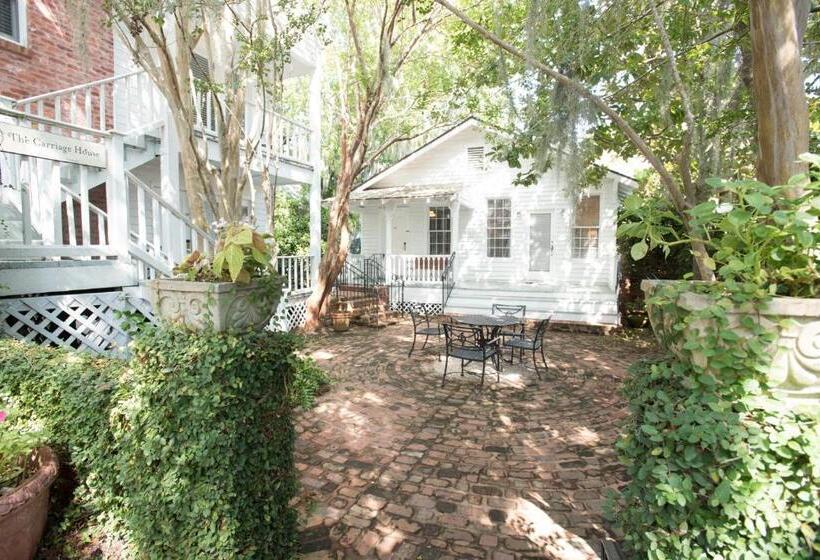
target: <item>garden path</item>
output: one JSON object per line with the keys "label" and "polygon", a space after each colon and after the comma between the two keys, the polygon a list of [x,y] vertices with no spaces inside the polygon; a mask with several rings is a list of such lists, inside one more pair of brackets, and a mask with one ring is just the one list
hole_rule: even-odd
{"label": "garden path", "polygon": [[309,338],[307,351],[331,376],[335,382],[314,408],[297,418],[297,461],[302,484],[299,507],[303,514],[302,551],[308,559],[339,558],[369,558],[422,559],[479,558],[489,560],[541,558],[568,560],[595,558],[588,544],[613,535],[602,514],[607,489],[618,487],[624,476],[613,447],[627,407],[619,392],[629,363],[656,350],[648,339],[550,331],[546,340],[551,366],[549,377],[538,381],[531,368],[506,365],[499,384],[491,373],[482,390],[474,376],[449,375],[443,388],[440,384],[443,365],[429,349],[407,358],[412,329],[405,323],[378,330],[356,327],[343,334],[326,332]]}

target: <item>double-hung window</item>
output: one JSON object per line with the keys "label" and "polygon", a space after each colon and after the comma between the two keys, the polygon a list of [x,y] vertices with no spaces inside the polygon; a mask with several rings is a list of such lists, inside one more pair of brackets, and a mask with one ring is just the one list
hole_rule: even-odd
{"label": "double-hung window", "polygon": [[0,0],[0,37],[9,40],[22,44],[24,37],[24,11],[23,0]]}
{"label": "double-hung window", "polygon": [[506,258],[510,257],[511,220],[511,203],[510,199],[489,199],[487,210],[487,256],[491,258]]}
{"label": "double-hung window", "polygon": [[600,198],[597,194],[581,198],[576,204],[574,218],[574,223],[572,241],[572,254],[573,258],[585,258],[589,256],[598,256],[600,225]]}
{"label": "double-hung window", "polygon": [[451,252],[451,229],[450,208],[446,207],[431,207],[429,210],[429,254],[434,255],[449,255]]}

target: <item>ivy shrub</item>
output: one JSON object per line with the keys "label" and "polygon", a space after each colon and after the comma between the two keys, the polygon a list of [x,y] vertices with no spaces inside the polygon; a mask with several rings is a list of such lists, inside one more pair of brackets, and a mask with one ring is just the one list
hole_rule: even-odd
{"label": "ivy shrub", "polygon": [[[661,287],[650,297],[650,305],[675,318],[666,344],[678,344],[688,358],[637,363],[624,389],[631,411],[630,420],[616,446],[630,478],[616,501],[610,504],[632,550],[651,560],[720,558],[725,560],[808,559],[820,555],[820,489],[820,432],[816,417],[791,411],[769,392],[766,375],[771,361],[770,346],[775,337],[750,312],[735,325],[727,315],[727,309],[758,309],[768,300],[768,291],[753,283],[738,284],[730,280],[721,284],[676,283]],[[710,305],[696,311],[678,308],[679,295],[694,290],[710,300]]]}
{"label": "ivy shrub", "polygon": [[143,326],[132,344],[133,357],[130,363],[4,340],[0,342],[0,393],[11,398],[20,414],[35,416],[45,428],[47,439],[76,470],[80,485],[78,498],[105,522],[106,530],[115,530],[131,557],[165,559],[210,558],[290,558],[295,552],[296,514],[289,505],[298,488],[293,460],[294,430],[291,417],[295,406],[309,406],[328,378],[311,362],[295,355],[301,339],[290,334],[192,332],[178,326]]}

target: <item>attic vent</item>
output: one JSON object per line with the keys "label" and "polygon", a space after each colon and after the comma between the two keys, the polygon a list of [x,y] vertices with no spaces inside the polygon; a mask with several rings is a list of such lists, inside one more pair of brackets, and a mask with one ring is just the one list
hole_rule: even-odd
{"label": "attic vent", "polygon": [[471,168],[477,170],[484,170],[486,167],[485,151],[483,146],[477,146],[473,147],[467,147],[467,153],[468,163]]}

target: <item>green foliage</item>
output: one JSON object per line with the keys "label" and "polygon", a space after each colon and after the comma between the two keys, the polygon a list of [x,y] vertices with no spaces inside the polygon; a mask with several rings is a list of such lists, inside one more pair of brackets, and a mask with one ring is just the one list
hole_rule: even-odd
{"label": "green foliage", "polygon": [[[692,231],[701,232],[697,239],[703,241],[710,253],[707,264],[715,270],[719,279],[750,283],[767,288],[772,294],[815,297],[820,293],[820,255],[817,251],[820,241],[820,158],[809,156],[816,163],[808,176],[796,176],[789,185],[772,187],[756,181],[738,181],[708,180],[713,192],[710,199],[686,211]],[[659,248],[668,254],[671,248],[688,244],[693,238],[684,234],[681,219],[668,205],[658,200],[632,195],[624,203],[623,219],[618,229],[619,238],[639,239],[632,245],[630,253],[634,260],[640,260],[652,249]],[[787,198],[786,190],[801,186],[804,194],[796,198]]]}
{"label": "green foliage", "polygon": [[[766,379],[774,335],[750,315],[743,315],[735,325],[726,312],[736,308],[756,309],[768,299],[768,292],[755,284],[739,284],[730,279],[724,284],[673,283],[656,291],[649,300],[653,321],[666,346],[676,350],[677,359],[637,363],[624,390],[633,414],[616,447],[630,477],[613,509],[630,548],[651,560],[672,560],[722,558],[727,560],[808,559],[819,553],[818,526],[820,522],[820,431],[816,418],[790,411],[769,394]],[[693,288],[710,302],[695,312],[678,306],[680,295]],[[661,315],[669,319],[659,324]]]}
{"label": "green foliage", "polygon": [[286,558],[292,553],[296,518],[288,503],[298,488],[293,465],[294,434],[287,395],[294,374],[291,356],[296,342],[291,336],[265,333],[230,334],[207,331],[194,333],[178,327],[165,326],[145,329],[133,344],[133,386],[129,400],[120,402],[113,412],[114,428],[120,450],[120,480],[124,496],[121,515],[136,548],[155,558]]}
{"label": "green foliage", "polygon": [[252,279],[272,274],[271,254],[264,235],[257,233],[250,225],[239,223],[227,225],[220,230],[215,253],[212,262],[198,251],[192,252],[174,269],[174,273],[179,275],[190,281],[229,281],[247,285]]}
{"label": "green foliage", "polygon": [[4,493],[4,488],[14,488],[21,482],[26,473],[27,455],[42,443],[42,435],[39,431],[33,430],[29,427],[18,423],[16,411],[8,407],[0,410],[0,496]]}
{"label": "green foliage", "polygon": [[291,416],[294,406],[309,407],[327,378],[311,361],[295,356],[301,340],[289,334],[192,332],[180,327],[142,325],[133,345],[132,364],[9,341],[0,341],[0,386],[5,396],[13,399],[20,414],[38,419],[48,435],[48,441],[75,470],[80,484],[75,497],[117,534],[131,556],[143,558],[289,558],[294,551],[296,515],[288,505],[298,486],[293,464],[294,433]]}
{"label": "green foliage", "polygon": [[[292,195],[282,193],[278,194],[275,210],[275,230],[274,237],[276,241],[279,255],[308,255],[310,246],[310,215],[308,189],[303,189],[297,193]],[[323,226],[327,224],[329,210],[327,206],[323,205],[321,210]],[[323,241],[326,237],[326,227],[322,227]]]}

